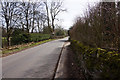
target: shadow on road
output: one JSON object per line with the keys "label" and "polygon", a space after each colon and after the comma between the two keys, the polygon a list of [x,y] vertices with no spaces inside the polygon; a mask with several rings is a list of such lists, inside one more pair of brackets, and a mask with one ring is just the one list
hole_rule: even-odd
{"label": "shadow on road", "polygon": [[68,40],[58,40],[61,42],[68,42]]}

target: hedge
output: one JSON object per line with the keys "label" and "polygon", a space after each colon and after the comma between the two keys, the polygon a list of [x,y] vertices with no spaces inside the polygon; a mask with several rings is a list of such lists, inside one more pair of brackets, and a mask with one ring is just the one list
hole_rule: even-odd
{"label": "hedge", "polygon": [[11,40],[11,44],[14,45],[23,44],[21,43],[26,43],[30,42],[30,36],[31,38],[30,34],[26,33],[22,33],[15,36],[12,36]]}
{"label": "hedge", "polygon": [[106,79],[110,80],[114,80],[115,79],[120,80],[120,75],[119,77],[120,73],[120,52],[118,51],[112,51],[104,49],[98,48],[92,48],[88,46],[83,45],[83,44],[78,41],[74,40],[71,40],[71,46],[75,53],[76,53],[78,61],[78,64],[80,64],[82,68],[85,73],[86,78],[88,79],[92,78],[90,79],[96,79],[94,80],[101,78],[106,80]]}
{"label": "hedge", "polygon": [[2,48],[7,46],[7,41],[6,37],[2,37]]}
{"label": "hedge", "polygon": [[16,45],[24,43],[32,42],[36,42],[44,40],[50,39],[50,35],[48,34],[32,33],[21,33],[15,36],[12,36],[11,41],[12,45]]}
{"label": "hedge", "polygon": [[30,34],[31,38],[31,42],[36,42],[49,39],[51,38],[50,34],[43,34],[37,33],[34,33]]}

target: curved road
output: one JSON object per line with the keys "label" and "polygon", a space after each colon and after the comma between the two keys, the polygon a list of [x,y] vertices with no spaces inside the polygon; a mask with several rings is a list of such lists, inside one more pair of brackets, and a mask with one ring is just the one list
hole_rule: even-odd
{"label": "curved road", "polygon": [[53,76],[54,70],[59,56],[64,43],[68,38],[66,37],[67,38],[60,39],[45,43],[35,47],[28,49],[25,50],[9,56],[2,58],[2,77],[5,78],[52,78]]}

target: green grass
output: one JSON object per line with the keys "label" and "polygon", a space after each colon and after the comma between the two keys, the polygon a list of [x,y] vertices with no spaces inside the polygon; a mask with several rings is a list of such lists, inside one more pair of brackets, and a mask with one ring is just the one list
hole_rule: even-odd
{"label": "green grass", "polygon": [[46,40],[34,43],[22,46],[19,47],[19,46],[15,48],[11,49],[4,49],[2,50],[2,54],[13,53],[23,50],[28,48],[42,44],[53,40],[57,40],[55,39],[50,39]]}

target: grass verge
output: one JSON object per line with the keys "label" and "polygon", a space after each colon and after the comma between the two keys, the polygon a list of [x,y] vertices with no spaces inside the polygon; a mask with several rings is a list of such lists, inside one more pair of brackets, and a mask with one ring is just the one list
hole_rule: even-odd
{"label": "grass verge", "polygon": [[4,57],[8,55],[13,54],[15,53],[26,49],[29,48],[42,44],[53,40],[57,40],[55,39],[50,39],[46,40],[34,43],[34,42],[29,43],[20,45],[12,46],[7,49],[2,49],[2,56]]}

